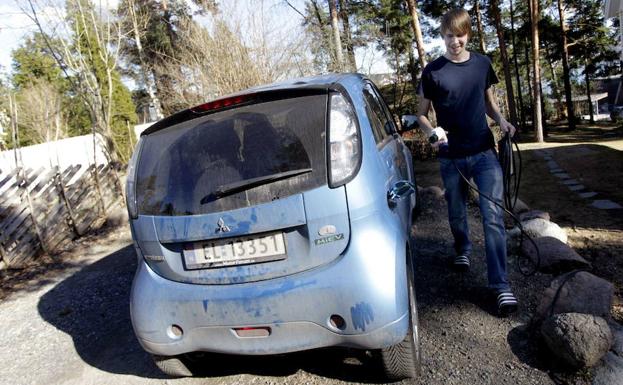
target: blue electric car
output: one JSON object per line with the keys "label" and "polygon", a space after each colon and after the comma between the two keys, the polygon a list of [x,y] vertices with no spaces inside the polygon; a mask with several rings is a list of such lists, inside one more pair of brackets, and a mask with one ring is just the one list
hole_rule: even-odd
{"label": "blue electric car", "polygon": [[395,122],[375,85],[361,74],[342,74],[299,79],[251,89],[174,114],[154,124],[142,134],[128,170],[127,202],[138,265],[131,292],[131,317],[136,337],[161,370],[173,376],[193,375],[185,361],[193,351],[251,355],[277,354],[337,345],[377,352],[390,379],[418,376],[419,364],[418,325],[410,231],[416,196],[411,154],[399,136]]}

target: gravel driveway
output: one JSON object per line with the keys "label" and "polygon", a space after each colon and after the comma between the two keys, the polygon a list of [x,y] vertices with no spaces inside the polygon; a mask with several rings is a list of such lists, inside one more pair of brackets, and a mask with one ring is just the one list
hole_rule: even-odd
{"label": "gravel driveway", "polygon": [[[39,267],[36,272],[3,277],[0,307],[0,358],[3,384],[169,384],[306,384],[383,383],[379,368],[365,352],[331,349],[268,357],[206,356],[200,378],[168,379],[159,372],[134,338],[129,317],[128,297],[136,262],[127,226],[121,226],[81,240],[73,251]],[[545,276],[524,277],[518,273],[516,259],[510,258],[510,276],[521,303],[519,313],[503,320],[495,316],[493,304],[484,289],[486,282],[483,249],[480,220],[472,207],[470,214],[476,255],[471,272],[464,276],[449,272],[447,267],[451,246],[443,199],[425,193],[423,200],[425,209],[414,226],[419,251],[416,276],[423,356],[422,377],[418,380],[404,383],[429,384],[552,384],[552,380],[541,366],[526,325],[535,306],[536,296],[549,281]]]}

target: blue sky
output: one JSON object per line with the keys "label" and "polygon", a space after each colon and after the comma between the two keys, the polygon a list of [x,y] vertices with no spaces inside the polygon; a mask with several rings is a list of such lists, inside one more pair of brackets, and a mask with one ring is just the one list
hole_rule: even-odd
{"label": "blue sky", "polygon": [[[29,3],[24,0],[0,0],[0,72],[5,74],[11,72],[11,52],[18,47],[26,36],[36,30],[34,23],[23,12],[21,8],[27,9]],[[371,48],[357,50],[357,62],[360,67],[360,71],[366,73],[375,73],[388,72],[389,70],[381,53]],[[300,28],[301,16],[285,4],[284,0],[265,0],[268,11],[274,13],[280,24],[285,23],[285,27],[294,30]],[[246,3],[255,4],[252,0],[221,1],[221,7],[233,7],[242,5]],[[302,12],[304,0],[291,0],[290,2]],[[64,0],[32,0],[37,4],[43,4],[51,2],[64,3]],[[109,7],[116,7],[118,0],[108,0]],[[101,4],[106,4],[107,0],[101,0]]]}
{"label": "blue sky", "polygon": [[[33,30],[34,25],[28,17],[22,13],[16,2],[12,0],[0,0],[0,65],[3,71],[7,71],[10,67],[11,61],[10,57],[11,51],[17,48],[24,35]],[[22,6],[26,5],[26,1],[22,1]]]}

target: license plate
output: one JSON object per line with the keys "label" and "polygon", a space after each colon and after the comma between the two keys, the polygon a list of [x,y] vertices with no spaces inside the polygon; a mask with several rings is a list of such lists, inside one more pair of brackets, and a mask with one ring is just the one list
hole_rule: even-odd
{"label": "license plate", "polygon": [[193,269],[237,265],[271,261],[285,259],[286,255],[285,245],[283,233],[272,233],[259,236],[251,237],[242,237],[222,239],[192,243],[189,247],[184,249],[183,254],[187,269]]}

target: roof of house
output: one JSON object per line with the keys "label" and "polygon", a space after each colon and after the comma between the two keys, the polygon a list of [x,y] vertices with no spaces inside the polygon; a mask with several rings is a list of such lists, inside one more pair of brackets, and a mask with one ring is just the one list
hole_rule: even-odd
{"label": "roof of house", "polygon": [[[595,94],[591,94],[591,101],[594,102],[608,97],[608,93],[593,93]],[[587,101],[587,96],[585,95],[577,95],[572,97],[572,101],[576,102],[581,101]],[[552,103],[557,103],[558,101],[557,99],[549,98],[547,98],[548,101]],[[563,97],[563,103],[565,102]]]}
{"label": "roof of house", "polygon": [[[590,96],[592,101],[600,100],[608,97],[608,92],[603,92],[605,93],[601,93],[591,94]],[[572,97],[572,101],[585,101],[588,99],[586,95],[579,95]]]}

